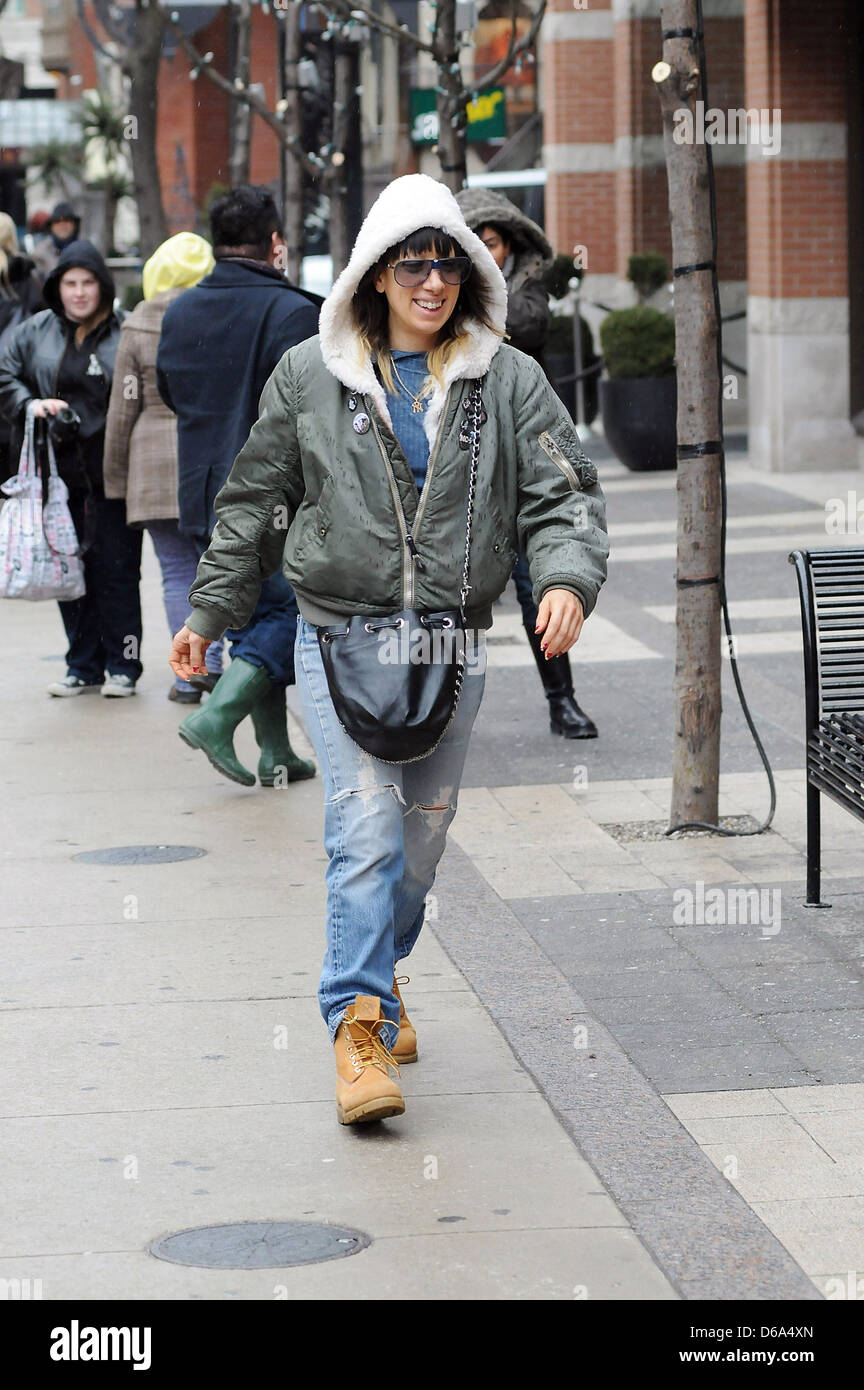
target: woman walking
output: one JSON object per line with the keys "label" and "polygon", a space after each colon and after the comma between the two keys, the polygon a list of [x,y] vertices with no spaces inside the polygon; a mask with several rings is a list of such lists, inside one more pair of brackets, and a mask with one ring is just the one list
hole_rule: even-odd
{"label": "woman walking", "polygon": [[86,585],[83,598],[58,603],[69,643],[66,675],[48,686],[48,694],[64,699],[98,691],[110,699],[134,696],[140,673],[141,614],[139,593],[141,533],[127,527],[123,501],[106,498],[103,485],[103,445],[108,402],[122,318],[114,308],[114,282],[100,252],[87,240],[78,240],[67,246],[43,284],[46,308],[15,329],[0,359],[0,411],[19,429],[31,405],[36,418],[51,420],[62,412],[63,441],[55,438],[58,468],[69,489],[69,505],[82,550]]}
{"label": "woman walking", "polygon": [[[178,529],[177,419],[164,403],[157,389],[155,363],[165,309],[181,294],[209,273],[215,263],[209,242],[192,232],[181,232],[162,243],[143,267],[144,299],[123,322],[107,417],[103,466],[105,498],[125,500],[127,526],[148,531],[161,569],[164,603],[171,633],[179,630],[188,609],[188,592],[196,573],[199,551],[192,539]],[[199,704],[203,692],[177,677],[169,691],[169,699],[184,704]],[[207,669],[214,683],[221,672],[221,643],[214,643],[207,655]]]}
{"label": "woman walking", "polygon": [[[170,660],[175,673],[186,678],[203,665],[207,644],[250,614],[262,580],[282,565],[302,611],[295,642],[298,688],[325,782],[325,845],[328,855],[327,943],[318,999],[335,1049],[337,1116],[345,1124],[403,1113],[405,1100],[390,1070],[417,1058],[417,1037],[403,1006],[394,967],[413,950],[455,807],[468,741],[483,693],[485,638],[493,603],[509,580],[518,543],[525,549],[539,602],[538,622],[549,658],[572,647],[605,577],[606,544],[602,495],[569,418],[536,363],[502,343],[506,314],[505,282],[488,251],[466,225],[451,192],[425,175],[411,175],[394,181],[380,195],[361,228],[352,256],[322,310],[320,334],[286,353],[264,390],[261,413],[216,502],[219,520],[190,594],[193,612],[175,638]],[[471,513],[464,678],[455,714],[433,751],[413,761],[381,761],[354,743],[337,715],[322,655],[359,613],[361,630],[396,627],[409,611],[438,615],[463,606],[467,516]]]}

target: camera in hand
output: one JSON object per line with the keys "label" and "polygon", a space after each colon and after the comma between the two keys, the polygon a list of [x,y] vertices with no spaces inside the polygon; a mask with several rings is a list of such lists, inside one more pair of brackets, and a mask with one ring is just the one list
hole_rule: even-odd
{"label": "camera in hand", "polygon": [[49,423],[49,429],[52,442],[57,449],[66,446],[76,441],[81,424],[81,418],[75,410],[65,405],[51,417]]}

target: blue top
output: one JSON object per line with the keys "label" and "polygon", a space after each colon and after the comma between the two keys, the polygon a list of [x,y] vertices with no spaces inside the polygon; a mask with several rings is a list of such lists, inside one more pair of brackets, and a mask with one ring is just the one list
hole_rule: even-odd
{"label": "blue top", "polygon": [[[386,394],[388,405],[395,435],[411,467],[418,489],[422,490],[426,475],[429,456],[429,447],[423,425],[428,398],[422,400],[423,412],[413,413],[413,401],[400,384],[394,373],[394,392]],[[393,350],[391,355],[395,362],[400,376],[415,397],[420,391],[428,375],[427,356],[425,352],[409,352]]]}

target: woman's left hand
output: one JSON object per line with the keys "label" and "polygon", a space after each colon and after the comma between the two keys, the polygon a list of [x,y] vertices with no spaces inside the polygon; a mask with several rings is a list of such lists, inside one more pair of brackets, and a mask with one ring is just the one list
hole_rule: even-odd
{"label": "woman's left hand", "polygon": [[535,631],[544,634],[542,643],[547,659],[560,655],[570,650],[578,640],[584,621],[584,610],[580,598],[570,590],[554,588],[546,591],[540,603]]}

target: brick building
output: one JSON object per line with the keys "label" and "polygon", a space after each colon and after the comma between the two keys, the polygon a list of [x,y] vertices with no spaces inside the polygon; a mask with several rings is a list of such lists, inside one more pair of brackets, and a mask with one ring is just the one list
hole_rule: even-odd
{"label": "brick building", "polygon": [[[856,466],[861,458],[854,420],[864,425],[864,202],[862,187],[864,17],[860,0],[704,0],[710,108],[723,113],[766,112],[773,145],[753,127],[713,147],[718,196],[721,296],[725,314],[747,313],[727,327],[724,343],[739,396],[727,404],[727,426],[749,428],[751,458],[766,469]],[[661,55],[660,0],[549,0],[537,60],[544,141],[535,180],[545,178],[545,226],[557,251],[586,247],[585,297],[608,304],[627,302],[626,261],[632,251],[659,250],[671,257],[661,118],[650,70]],[[172,229],[194,225],[215,186],[227,184],[232,104],[204,77],[190,82],[187,59],[168,41],[160,77],[159,155],[164,201]],[[406,88],[423,77],[391,40],[375,38],[364,48],[362,84],[366,206],[386,179],[416,166],[437,173],[434,153],[411,148],[406,131]],[[113,79],[78,20],[75,0],[12,0],[16,15],[43,15],[43,62],[61,104]],[[228,6],[186,1],[177,11],[200,51],[214,53],[214,64],[230,71],[231,30]],[[273,13],[254,8],[251,75],[275,103],[281,70]],[[252,126],[251,179],[278,187],[281,154],[273,133],[257,119]],[[511,171],[501,152],[472,147],[469,168],[475,174],[487,163]],[[479,6],[480,29],[490,16],[509,14],[509,0],[487,0]],[[396,17],[417,24],[415,0],[390,0]],[[534,146],[520,142],[521,167],[532,162]]]}
{"label": "brick building", "polygon": [[[864,407],[864,291],[861,287],[862,235],[862,20],[857,0],[703,0],[710,106],[725,113],[741,109],[767,112],[773,147],[757,140],[755,123],[745,141],[713,144],[720,234],[719,267],[724,313],[746,307],[746,330],[734,326],[725,338],[732,360],[748,359],[747,408],[751,459],[757,466],[777,470],[858,466],[862,459],[852,420]],[[551,11],[544,23],[543,87],[547,233],[560,250],[587,247],[586,295],[620,302],[627,257],[633,250],[660,250],[671,256],[661,118],[650,70],[661,55],[660,0],[593,0],[583,9],[568,0],[549,0]]]}

